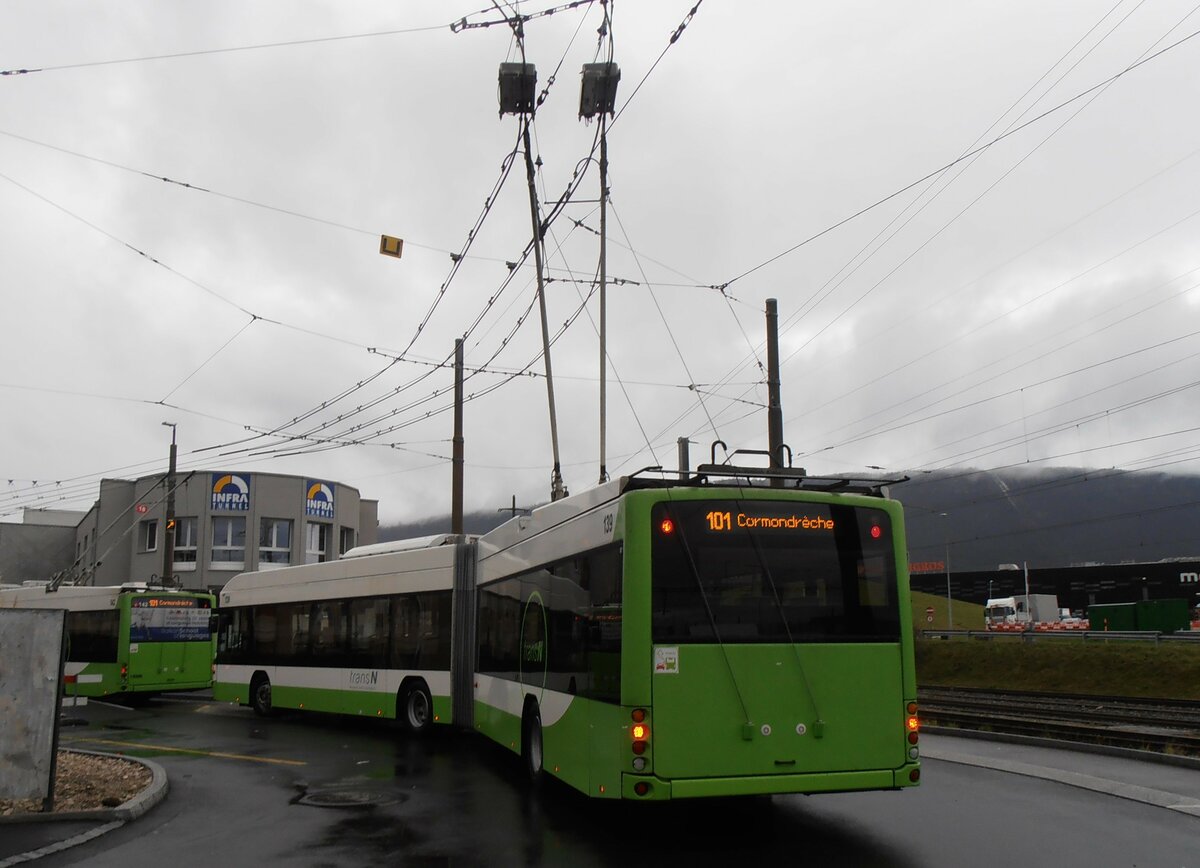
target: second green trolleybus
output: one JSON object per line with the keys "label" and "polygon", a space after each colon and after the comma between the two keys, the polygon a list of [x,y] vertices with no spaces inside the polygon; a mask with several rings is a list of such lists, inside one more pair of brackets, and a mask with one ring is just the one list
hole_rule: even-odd
{"label": "second green trolleybus", "polygon": [[166,692],[208,688],[212,683],[214,660],[213,616],[215,599],[211,594],[130,583],[122,586],[61,585],[56,588],[39,585],[0,591],[0,608],[66,609],[67,655],[64,670],[64,695],[82,697],[146,696]]}
{"label": "second green trolleybus", "polygon": [[917,785],[920,776],[915,676],[902,509],[875,483],[811,479],[796,472],[706,465],[685,481],[629,476],[541,507],[477,538],[446,536],[366,547],[337,562],[239,575],[224,588],[214,696],[254,706],[261,714],[280,706],[399,718],[414,733],[440,722],[473,729],[520,755],[530,778],[550,774],[591,797],[654,800],[731,795],[896,789]]}

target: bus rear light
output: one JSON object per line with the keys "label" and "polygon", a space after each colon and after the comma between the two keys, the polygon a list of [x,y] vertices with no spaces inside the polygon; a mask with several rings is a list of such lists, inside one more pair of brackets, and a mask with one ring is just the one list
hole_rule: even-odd
{"label": "bus rear light", "polygon": [[639,756],[634,759],[632,764],[635,771],[641,772],[646,769],[647,763],[645,757]]}
{"label": "bus rear light", "polygon": [[641,796],[646,796],[650,791],[650,786],[649,782],[643,781],[638,781],[633,788],[636,795]]}
{"label": "bus rear light", "polygon": [[908,732],[907,741],[912,745],[917,745],[919,738],[919,734],[915,731]]}
{"label": "bus rear light", "polygon": [[912,769],[909,773],[909,778],[910,782],[915,783],[919,782],[920,776],[920,769]]}
{"label": "bus rear light", "polygon": [[909,759],[915,760],[919,757],[919,749],[916,747],[911,747],[908,752]]}
{"label": "bus rear light", "polygon": [[917,702],[908,702],[906,709],[908,715],[913,716],[917,715],[918,707]]}
{"label": "bus rear light", "polygon": [[646,713],[645,709],[637,708],[632,711],[631,718],[635,723],[641,723],[645,721],[646,717]]}
{"label": "bus rear light", "polygon": [[128,674],[128,665],[122,665],[120,671],[120,675],[122,679],[126,678]]}
{"label": "bus rear light", "polygon": [[916,733],[919,729],[919,719],[915,716],[911,716],[906,719],[906,728],[909,733]]}
{"label": "bus rear light", "polygon": [[645,741],[648,737],[648,726],[643,723],[637,723],[631,729],[632,738],[636,741]]}
{"label": "bus rear light", "polygon": [[640,755],[644,754],[647,748],[647,743],[644,741],[635,741],[632,745],[632,749],[635,754],[640,756]]}
{"label": "bus rear light", "polygon": [[671,535],[675,529],[675,523],[669,518],[664,518],[659,525],[660,530],[663,535]]}

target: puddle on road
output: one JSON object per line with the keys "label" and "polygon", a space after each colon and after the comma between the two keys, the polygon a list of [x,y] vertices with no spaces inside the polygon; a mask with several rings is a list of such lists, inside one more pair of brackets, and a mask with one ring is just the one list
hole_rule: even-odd
{"label": "puddle on road", "polygon": [[389,814],[384,822],[372,809],[345,818],[329,828],[324,838],[318,845],[323,848],[336,848],[344,850],[348,841],[353,841],[356,849],[367,849],[379,855],[399,855],[427,843],[428,836],[418,831],[407,821]]}

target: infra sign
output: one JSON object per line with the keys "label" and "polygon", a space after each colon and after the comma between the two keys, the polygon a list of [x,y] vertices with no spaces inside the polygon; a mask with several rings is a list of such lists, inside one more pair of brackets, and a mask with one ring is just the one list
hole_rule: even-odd
{"label": "infra sign", "polygon": [[212,511],[249,511],[249,484],[248,477],[238,474],[231,474],[213,473],[212,478],[212,484],[211,507]]}
{"label": "infra sign", "polygon": [[306,485],[305,514],[308,516],[333,520],[335,512],[333,488],[328,483],[317,480],[307,480]]}

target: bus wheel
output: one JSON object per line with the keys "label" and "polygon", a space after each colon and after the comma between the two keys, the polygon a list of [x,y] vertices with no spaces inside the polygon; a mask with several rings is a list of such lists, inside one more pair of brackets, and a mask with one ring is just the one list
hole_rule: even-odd
{"label": "bus wheel", "polygon": [[536,785],[540,782],[543,770],[543,734],[539,708],[536,700],[530,699],[527,703],[522,722],[522,757],[527,777],[530,783]]}
{"label": "bus wheel", "polygon": [[272,715],[271,684],[268,677],[264,675],[259,675],[252,682],[250,686],[250,700],[254,713],[261,717],[267,717]]}
{"label": "bus wheel", "polygon": [[423,681],[417,681],[402,691],[398,707],[398,717],[405,731],[411,735],[423,735],[431,729],[433,721],[432,700],[429,692]]}

